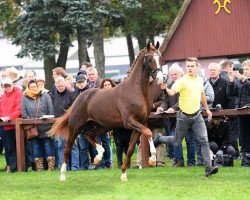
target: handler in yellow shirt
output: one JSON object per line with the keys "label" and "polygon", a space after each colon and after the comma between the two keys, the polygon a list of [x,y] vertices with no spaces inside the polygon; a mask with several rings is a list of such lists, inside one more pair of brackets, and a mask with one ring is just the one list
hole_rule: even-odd
{"label": "handler in yellow shirt", "polygon": [[179,99],[179,105],[180,111],[178,111],[176,118],[177,118],[176,129],[176,136],[162,136],[158,138],[159,142],[167,144],[173,143],[175,146],[179,145],[182,141],[189,128],[192,128],[194,136],[196,137],[201,147],[201,151],[204,162],[205,168],[205,176],[209,176],[218,172],[218,167],[213,167],[211,163],[210,153],[207,132],[206,126],[203,118],[199,110],[200,108],[200,102],[202,103],[206,111],[208,116],[208,120],[212,119],[212,114],[208,107],[206,99],[203,88],[203,82],[200,76],[197,75],[198,63],[198,59],[194,57],[191,57],[186,60],[186,68],[187,74],[182,77],[176,81],[170,90],[165,84],[163,87],[167,91],[168,95],[172,96],[178,93],[180,94]]}

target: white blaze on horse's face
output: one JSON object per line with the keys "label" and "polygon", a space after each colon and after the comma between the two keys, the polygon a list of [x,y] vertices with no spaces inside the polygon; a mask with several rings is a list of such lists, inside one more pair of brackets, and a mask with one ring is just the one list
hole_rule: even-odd
{"label": "white blaze on horse's face", "polygon": [[[147,54],[152,56],[155,63],[158,69],[159,68],[160,68],[159,62],[156,62],[160,59],[159,58],[160,55],[158,51],[155,52],[151,54]],[[155,77],[156,80],[158,84],[162,84],[164,80],[163,77],[163,73],[160,71],[158,71]],[[151,83],[153,77],[151,77],[150,80]]]}
{"label": "white blaze on horse's face", "polygon": [[[159,71],[156,76],[157,83],[159,84],[163,84],[164,80],[164,77],[162,71]],[[160,65],[159,61],[160,59],[158,58],[162,57],[160,51],[159,53],[158,48],[154,54],[154,57],[156,61],[157,65],[157,68],[161,68]]]}
{"label": "white blaze on horse's face", "polygon": [[156,79],[158,84],[163,84],[164,78],[162,71],[158,71],[157,76],[156,74]]}
{"label": "white blaze on horse's face", "polygon": [[161,56],[160,52],[158,50],[154,53],[154,57],[155,59],[157,64],[157,68],[161,68],[160,65],[161,67],[159,60],[161,59],[159,59]]}

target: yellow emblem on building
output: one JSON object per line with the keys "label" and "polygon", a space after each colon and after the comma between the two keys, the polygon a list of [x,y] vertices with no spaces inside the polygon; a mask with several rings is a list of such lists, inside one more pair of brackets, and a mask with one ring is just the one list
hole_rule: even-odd
{"label": "yellow emblem on building", "polygon": [[227,7],[228,4],[232,2],[229,0],[224,0],[224,2],[225,3],[221,4],[220,0],[214,0],[213,4],[217,4],[218,6],[217,10],[216,10],[215,14],[218,14],[219,13],[221,9],[223,9],[228,13],[230,14],[231,12]]}

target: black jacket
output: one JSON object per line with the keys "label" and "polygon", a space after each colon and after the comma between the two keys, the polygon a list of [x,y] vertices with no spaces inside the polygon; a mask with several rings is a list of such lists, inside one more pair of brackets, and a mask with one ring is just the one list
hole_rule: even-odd
{"label": "black jacket", "polygon": [[231,144],[230,137],[230,128],[229,123],[225,121],[221,121],[220,124],[221,125],[208,124],[207,126],[208,138],[209,142],[214,142],[218,145],[220,149],[222,149],[230,145]]}
{"label": "black jacket", "polygon": [[249,105],[250,103],[250,80],[248,79],[243,82],[239,80],[238,80],[235,82],[229,82],[227,90],[227,93],[231,96],[236,97],[235,103],[237,108],[240,107],[244,107],[242,106]]}
{"label": "black jacket", "polygon": [[68,104],[69,100],[70,97],[72,92],[70,92],[67,88],[61,93],[56,90],[56,91],[52,97],[51,96],[54,108],[54,113],[55,117],[59,117],[63,115],[66,111],[66,109],[65,109]]}
{"label": "black jacket", "polygon": [[221,107],[224,109],[228,109],[230,107],[230,103],[232,100],[228,94],[227,94],[226,90],[227,90],[228,83],[229,82],[224,79],[220,77],[214,82],[212,82],[210,78],[209,81],[212,86],[214,90],[214,94],[215,98],[213,102],[212,107],[215,108],[217,104],[221,104]]}
{"label": "black jacket", "polygon": [[74,92],[72,92],[69,98],[68,104],[65,106],[65,109],[67,109],[72,105],[75,100],[81,93],[90,88],[87,84],[83,89],[80,89],[76,87]]}

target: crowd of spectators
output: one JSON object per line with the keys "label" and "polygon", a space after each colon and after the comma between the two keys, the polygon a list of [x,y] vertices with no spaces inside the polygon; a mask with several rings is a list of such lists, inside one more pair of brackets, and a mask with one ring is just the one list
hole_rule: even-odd
{"label": "crowd of spectators", "polygon": [[[99,76],[96,68],[89,63],[85,62],[80,69],[75,78],[67,74],[66,70],[60,67],[52,69],[53,77],[55,83],[51,89],[46,88],[46,82],[44,78],[38,77],[34,70],[30,70],[26,71],[23,77],[18,75],[18,71],[12,67],[1,70],[0,113],[0,119],[4,122],[21,117],[26,119],[39,118],[44,115],[54,115],[54,117],[61,117],[81,93],[91,88],[98,88],[106,90],[117,86],[111,79],[101,80]],[[239,108],[250,105],[250,60],[246,60],[242,65],[243,69],[243,74],[233,70],[233,64],[229,61],[223,61],[220,63],[210,63],[207,68],[208,72],[207,79],[201,72],[201,67],[198,66],[197,76],[199,76],[203,84],[204,97],[210,110],[218,109]],[[250,123],[250,117],[246,116],[240,116],[228,117],[224,117],[214,117],[210,120],[204,119],[206,123],[207,135],[209,147],[215,158],[223,158],[223,155],[228,155],[233,159],[241,159],[241,166],[250,167],[250,139],[247,128]],[[191,125],[182,136],[179,144],[175,143],[166,142],[168,137],[176,138],[176,119],[172,118],[167,118],[157,122],[150,121],[149,126],[154,134],[155,138],[154,143],[157,147],[157,166],[164,167],[166,155],[171,159],[174,167],[181,167],[185,166],[185,159],[183,155],[182,140],[184,136],[187,149],[187,166],[205,165],[204,162],[209,163],[208,156],[202,157],[204,153],[205,144],[201,143],[202,138],[197,138],[197,133],[194,134],[194,130]],[[112,155],[112,151],[109,138],[113,136],[116,147],[117,165],[119,169],[123,163],[123,154],[127,153],[131,131],[123,128],[119,128],[107,133],[103,133],[96,139],[104,147],[105,151],[102,162],[97,166],[93,164],[94,158],[97,153],[95,149],[86,139],[83,132],[80,133],[73,146],[68,163],[68,170],[108,169],[113,167]],[[52,124],[40,124],[36,126],[39,134],[36,138],[29,140],[25,137],[25,150],[26,170],[28,171],[30,167],[36,171],[40,171],[47,170],[52,171],[60,168],[63,162],[65,138],[51,138],[48,134]],[[180,111],[179,100],[182,86],[178,86],[178,91],[171,97],[168,90],[173,86],[176,90],[176,82],[180,81],[184,75],[183,67],[178,63],[174,63],[169,69],[169,79],[166,80],[166,86],[161,88],[162,92],[153,105],[152,111],[159,113],[165,111],[171,113]],[[7,124],[0,127],[0,138],[5,150],[6,172],[14,172],[17,170],[15,127]],[[141,169],[140,144],[138,150],[137,167]],[[192,118],[197,114],[188,113],[185,117]],[[223,159],[217,159],[215,164],[223,164]],[[207,109],[200,104],[200,111]]]}
{"label": "crowd of spectators", "polygon": [[[109,79],[101,80],[98,75],[96,68],[86,61],[77,74],[74,81],[73,76],[67,74],[66,70],[61,67],[57,67],[52,70],[53,78],[55,83],[51,89],[46,88],[46,82],[44,78],[38,77],[34,70],[29,70],[25,71],[24,76],[18,76],[18,70],[13,67],[1,70],[1,88],[0,111],[0,119],[4,122],[21,117],[25,119],[30,119],[39,118],[47,115],[57,117],[61,117],[73,103],[79,94],[90,88],[95,88],[99,87],[104,89],[115,86],[113,81]],[[28,140],[25,134],[25,168],[27,172],[31,168],[36,171],[40,171],[47,170],[52,171],[60,168],[63,162],[65,138],[51,138],[48,133],[52,124],[37,124],[38,136],[32,139]],[[104,133],[99,136],[98,141],[105,147],[104,160],[97,166],[92,165],[94,158],[97,152],[85,138],[83,133],[79,133],[79,137],[77,137],[72,149],[68,165],[68,170],[82,170],[108,168],[112,168],[112,152],[109,138],[111,133]],[[16,145],[15,130],[15,126],[4,125],[0,127],[0,136],[2,144],[5,150],[6,172],[13,172],[17,171]]]}
{"label": "crowd of spectators", "polygon": [[[233,63],[229,61],[222,61],[219,63],[210,63],[207,68],[208,72],[208,80],[202,77],[203,83],[203,89],[209,109],[211,110],[224,109],[235,109],[249,107],[250,103],[250,60],[247,60],[242,63],[243,73],[241,74],[238,70],[234,69]],[[250,149],[249,134],[247,137],[247,124],[249,124],[249,116],[235,116],[225,117],[213,117],[211,121],[205,118],[208,140],[210,149],[211,159],[214,160],[214,165],[219,165],[232,166],[233,159],[240,159],[242,166],[250,167],[249,155]],[[170,137],[167,135],[175,135],[175,131],[180,128],[180,124],[173,123],[174,119],[166,119],[165,132],[161,135],[157,136],[154,141],[156,146],[163,143],[167,144],[167,149],[168,155],[173,161],[173,166],[182,167],[185,165],[183,156],[183,152],[179,143],[179,142],[173,148],[171,140],[176,139],[176,137]],[[195,125],[192,125],[184,136],[186,140],[187,152],[188,159],[187,162],[187,166],[202,165],[206,164],[202,158],[201,147],[197,142],[197,133],[193,134],[192,129],[195,129]],[[182,119],[186,121],[191,118],[195,121],[198,113],[187,113],[182,110],[183,108],[189,110],[189,108],[185,107],[186,103],[182,100],[182,105],[179,106],[178,92],[173,96],[166,91],[170,90],[166,88],[165,97],[163,100],[163,104],[158,107],[157,111],[160,112],[164,111],[171,112],[177,111],[177,120],[179,113],[184,113],[188,119]],[[171,88],[172,84],[176,79],[172,71],[174,68],[178,69],[174,74],[181,74],[178,78],[182,81],[186,79],[181,78],[183,74],[181,66],[175,62],[169,69],[169,73],[171,81],[168,82],[168,88]],[[184,90],[187,86],[178,89],[178,91]],[[200,76],[199,72],[199,67],[196,74]],[[230,162],[223,162],[223,160],[230,160]],[[200,111],[204,110],[201,106]],[[171,89],[175,91],[176,87]],[[202,132],[200,128],[198,132]],[[188,66],[185,67],[188,71]],[[175,97],[175,102],[172,102]],[[239,151],[239,145],[241,148]]]}

